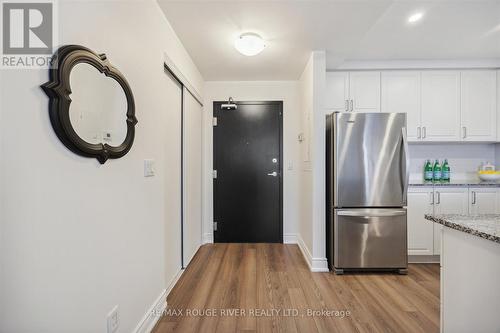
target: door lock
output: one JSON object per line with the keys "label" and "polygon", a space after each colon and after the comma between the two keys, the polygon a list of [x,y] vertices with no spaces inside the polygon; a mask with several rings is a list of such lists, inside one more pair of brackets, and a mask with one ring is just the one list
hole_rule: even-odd
{"label": "door lock", "polygon": [[278,173],[275,171],[271,173],[266,174],[269,176],[276,177],[278,176]]}

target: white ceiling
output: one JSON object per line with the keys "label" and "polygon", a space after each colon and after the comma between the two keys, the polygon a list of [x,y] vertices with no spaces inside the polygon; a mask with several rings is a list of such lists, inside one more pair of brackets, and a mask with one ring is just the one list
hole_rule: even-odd
{"label": "white ceiling", "polygon": [[[206,80],[291,80],[299,78],[311,50],[327,50],[327,68],[334,69],[347,60],[471,60],[500,58],[500,1],[479,1],[437,0],[432,1],[346,0],[275,0],[261,1],[237,0],[229,1],[197,0],[158,0],[161,8]],[[267,41],[268,47],[259,55],[252,57],[241,56],[233,47],[234,39],[242,32],[257,32]],[[418,11],[424,12],[424,18],[415,25],[407,24],[407,17]]]}

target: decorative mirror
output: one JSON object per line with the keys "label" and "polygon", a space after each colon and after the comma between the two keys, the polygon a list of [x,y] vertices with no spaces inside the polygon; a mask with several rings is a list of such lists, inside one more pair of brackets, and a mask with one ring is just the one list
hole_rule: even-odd
{"label": "decorative mirror", "polygon": [[134,99],[130,88],[124,76],[110,64],[105,54],[97,54],[87,48],[77,45],[68,45],[62,47],[56,52],[51,61],[50,74],[50,81],[41,86],[49,98],[49,111],[51,123],[58,137],[66,147],[75,153],[82,156],[97,158],[102,165],[110,158],[119,158],[123,156],[131,149],[134,139],[134,127],[136,123]]}

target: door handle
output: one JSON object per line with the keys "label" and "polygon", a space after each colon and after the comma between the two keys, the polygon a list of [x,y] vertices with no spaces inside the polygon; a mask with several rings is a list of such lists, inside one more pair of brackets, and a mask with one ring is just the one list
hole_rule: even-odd
{"label": "door handle", "polygon": [[406,210],[383,209],[360,209],[358,210],[342,210],[337,212],[338,217],[339,216],[362,217],[366,218],[377,217],[403,216],[407,214]]}
{"label": "door handle", "polygon": [[278,173],[275,171],[271,173],[266,174],[269,176],[276,177],[278,176]]}
{"label": "door handle", "polygon": [[405,156],[405,161],[404,159],[405,167],[403,185],[403,202],[406,206],[407,202],[407,195],[409,183],[409,179],[410,173],[409,166],[410,164],[409,153],[407,135],[407,130],[404,126],[402,129],[402,134],[403,148]]}

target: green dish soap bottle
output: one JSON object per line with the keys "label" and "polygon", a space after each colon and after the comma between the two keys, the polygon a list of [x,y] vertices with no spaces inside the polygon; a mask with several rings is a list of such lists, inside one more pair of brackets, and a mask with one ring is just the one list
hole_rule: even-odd
{"label": "green dish soap bottle", "polygon": [[448,163],[447,159],[445,159],[443,164],[442,167],[442,181],[445,182],[449,182],[450,180],[450,176],[451,170]]}
{"label": "green dish soap bottle", "polygon": [[441,180],[442,176],[442,168],[439,162],[440,161],[436,159],[436,160],[433,167],[433,180],[434,182],[438,182]]}
{"label": "green dish soap bottle", "polygon": [[424,181],[427,182],[431,182],[433,179],[433,167],[431,161],[428,159],[425,164],[424,169]]}

